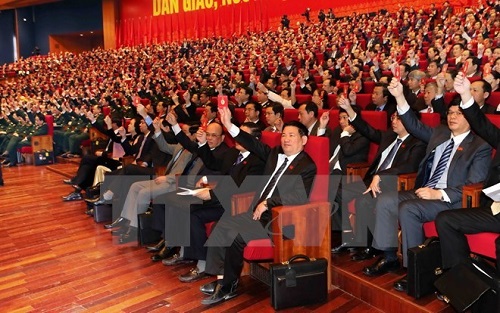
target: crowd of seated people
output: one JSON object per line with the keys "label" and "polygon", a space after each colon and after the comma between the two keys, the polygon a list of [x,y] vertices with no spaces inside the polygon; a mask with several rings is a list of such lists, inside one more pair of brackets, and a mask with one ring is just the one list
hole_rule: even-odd
{"label": "crowd of seated people", "polygon": [[[339,230],[350,228],[347,207],[351,199],[356,199],[357,219],[374,221],[367,248],[353,255],[353,260],[364,260],[383,254],[374,264],[365,268],[365,275],[375,276],[400,267],[396,254],[398,222],[402,229],[404,250],[423,242],[421,224],[436,217],[440,212],[460,207],[461,187],[466,184],[485,181],[492,150],[479,135],[474,135],[462,111],[474,103],[486,114],[496,113],[499,108],[498,86],[500,79],[500,21],[495,4],[488,2],[454,15],[447,1],[443,7],[415,12],[411,7],[375,15],[353,15],[300,26],[227,38],[208,38],[189,41],[189,54],[178,42],[107,50],[97,49],[79,54],[63,53],[21,59],[7,67],[18,74],[15,80],[1,81],[0,150],[9,166],[17,163],[17,148],[28,142],[30,136],[43,133],[45,115],[54,115],[54,152],[69,157],[82,155],[82,143],[89,138],[89,129],[94,128],[110,137],[103,151],[83,157],[75,177],[65,181],[76,190],[64,197],[65,201],[83,200],[82,191],[102,181],[111,180],[102,196],[86,200],[95,203],[113,202],[120,210],[120,217],[107,226],[122,244],[135,240],[137,233],[137,214],[145,211],[153,200],[153,210],[164,238],[153,250],[152,260],[169,265],[196,260],[196,267],[178,278],[186,283],[214,275],[218,278],[201,289],[210,296],[202,303],[213,304],[235,297],[241,266],[239,262],[246,238],[265,238],[264,226],[270,218],[269,210],[290,197],[292,204],[307,201],[298,194],[290,195],[295,187],[292,183],[278,193],[275,189],[267,190],[273,179],[259,189],[252,215],[238,215],[239,222],[249,226],[247,233],[241,232],[234,238],[226,238],[222,230],[234,232],[236,227],[228,218],[214,234],[214,240],[230,244],[226,249],[202,247],[208,236],[200,225],[223,218],[226,199],[219,199],[218,186],[242,185],[248,175],[266,174],[270,176],[295,174],[302,176],[307,197],[316,170],[312,161],[303,150],[309,136],[324,136],[330,139],[331,202],[341,209],[333,213]],[[176,174],[185,177],[188,189],[205,185],[204,178],[217,174],[227,175],[234,183],[219,181],[216,187],[192,197],[181,197],[176,194]],[[369,142],[377,143],[379,147],[363,181],[352,185],[340,180],[351,162],[367,162]],[[392,176],[411,172],[419,172],[415,190],[400,193],[399,198],[407,200],[398,205]],[[383,111],[387,119],[388,131],[375,130],[362,119],[363,111]],[[258,141],[262,130],[282,133],[281,148],[269,148]],[[439,113],[442,125],[432,128],[420,123],[418,114]],[[354,240],[333,249],[339,252],[366,239],[370,234],[354,232]],[[218,96],[229,96],[229,108],[218,108]],[[135,182],[124,179],[135,175],[151,178]],[[330,121],[332,109],[338,111],[338,122]],[[406,288],[404,279],[395,286],[399,290]],[[233,148],[227,146],[231,136],[236,142]],[[164,223],[176,213],[179,220]],[[121,162],[122,156],[130,156],[131,162]],[[183,235],[192,241],[175,241]],[[463,154],[459,166],[452,162]],[[294,164],[280,170],[287,161]]]}

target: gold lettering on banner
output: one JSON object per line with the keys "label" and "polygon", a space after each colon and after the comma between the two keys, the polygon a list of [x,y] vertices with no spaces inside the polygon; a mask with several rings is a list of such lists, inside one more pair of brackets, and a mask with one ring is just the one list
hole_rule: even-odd
{"label": "gold lettering on banner", "polygon": [[179,0],[153,0],[153,16],[166,15],[179,13]]}
{"label": "gold lettering on banner", "polygon": [[222,6],[236,5],[242,3],[247,3],[251,0],[152,0],[153,4],[153,16],[167,15],[179,13],[179,1],[183,1],[182,2],[181,8],[183,12],[188,12],[209,9],[217,10],[219,5]]}

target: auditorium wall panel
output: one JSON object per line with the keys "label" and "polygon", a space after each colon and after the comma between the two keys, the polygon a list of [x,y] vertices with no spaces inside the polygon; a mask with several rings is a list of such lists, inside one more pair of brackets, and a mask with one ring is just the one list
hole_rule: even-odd
{"label": "auditorium wall panel", "polygon": [[14,48],[13,38],[15,34],[15,10],[4,10],[0,12],[0,66],[6,63],[10,63],[14,61]]}

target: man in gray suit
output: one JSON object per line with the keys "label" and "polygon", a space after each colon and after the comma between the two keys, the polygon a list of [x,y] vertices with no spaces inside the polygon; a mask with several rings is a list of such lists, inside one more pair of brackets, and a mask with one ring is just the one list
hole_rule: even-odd
{"label": "man in gray suit", "polygon": [[[416,189],[398,193],[394,191],[381,194],[375,207],[374,247],[385,252],[383,256],[372,266],[364,268],[363,273],[369,276],[376,276],[398,268],[399,264],[396,253],[398,244],[398,216],[402,231],[403,251],[403,266],[407,265],[406,252],[408,248],[416,246],[424,241],[422,223],[434,220],[438,213],[442,211],[461,207],[462,189],[464,185],[482,182],[486,178],[491,158],[491,149],[487,143],[470,131],[470,126],[456,103],[449,106],[447,117],[448,127],[441,125],[435,128],[430,127],[421,123],[410,108],[403,94],[403,86],[394,78],[389,88],[397,101],[400,118],[408,132],[428,144],[426,155],[420,164],[415,185]],[[406,290],[406,280],[395,282],[395,289],[400,290]]]}
{"label": "man in gray suit", "polygon": [[[136,239],[137,229],[138,224],[137,215],[146,212],[151,200],[158,196],[176,190],[176,175],[181,174],[192,157],[192,153],[187,150],[180,144],[168,144],[165,139],[161,131],[161,120],[157,117],[153,123],[155,131],[153,138],[161,151],[172,155],[172,158],[167,165],[165,175],[157,177],[153,180],[140,181],[132,184],[129,190],[120,216],[130,222],[129,228],[121,235],[119,242],[124,243],[129,242]],[[194,127],[184,124],[181,130],[194,142],[195,136],[198,127]]]}

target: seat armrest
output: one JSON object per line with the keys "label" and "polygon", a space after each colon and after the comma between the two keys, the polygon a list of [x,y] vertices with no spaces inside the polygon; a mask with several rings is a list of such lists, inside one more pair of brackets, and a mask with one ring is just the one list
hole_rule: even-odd
{"label": "seat armrest", "polygon": [[239,214],[246,212],[250,207],[255,196],[255,192],[249,192],[245,193],[232,195],[231,206],[232,212],[231,212],[233,216]]}
{"label": "seat armrest", "polygon": [[370,164],[367,162],[357,162],[355,163],[349,163],[347,166],[347,171],[346,169],[347,175],[347,181],[348,183],[357,181],[362,180],[369,168]]}
{"label": "seat armrest", "polygon": [[120,158],[120,162],[122,163],[122,166],[125,166],[133,163],[135,159],[135,157],[133,156],[124,156]]}
{"label": "seat armrest", "polygon": [[398,191],[405,191],[410,190],[414,188],[417,175],[417,173],[408,173],[406,174],[402,174],[398,175]]}
{"label": "seat armrest", "polygon": [[474,183],[476,184],[472,184],[463,186],[462,195],[462,206],[465,208],[479,207],[480,203],[480,195],[484,186],[484,183]]}
{"label": "seat armrest", "polygon": [[296,254],[304,254],[316,258],[325,257],[330,263],[331,247],[330,202],[312,202],[304,205],[274,207],[272,210],[272,220],[271,224],[272,236],[272,241],[275,246],[274,257],[274,262],[282,262],[287,260],[292,256]]}

